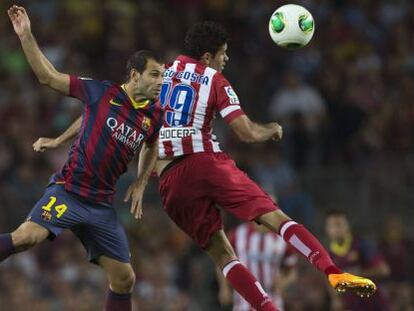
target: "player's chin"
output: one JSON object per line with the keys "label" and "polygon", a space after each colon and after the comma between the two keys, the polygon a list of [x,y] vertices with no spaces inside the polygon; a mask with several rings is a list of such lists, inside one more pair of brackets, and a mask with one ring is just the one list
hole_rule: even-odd
{"label": "player's chin", "polygon": [[147,95],[147,97],[148,99],[153,100],[157,99],[159,97],[160,93],[160,91],[153,91],[151,92]]}

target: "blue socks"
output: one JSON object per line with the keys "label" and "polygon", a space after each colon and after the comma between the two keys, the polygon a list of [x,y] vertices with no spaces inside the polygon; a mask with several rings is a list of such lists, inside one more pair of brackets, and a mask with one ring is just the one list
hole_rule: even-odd
{"label": "blue socks", "polygon": [[0,234],[0,262],[1,262],[8,257],[16,252],[12,242],[11,234],[7,233],[8,234]]}
{"label": "blue socks", "polygon": [[111,290],[110,289],[107,298],[105,309],[105,311],[130,311],[132,310],[131,299],[131,295],[130,293],[126,294],[120,294],[116,293]]}

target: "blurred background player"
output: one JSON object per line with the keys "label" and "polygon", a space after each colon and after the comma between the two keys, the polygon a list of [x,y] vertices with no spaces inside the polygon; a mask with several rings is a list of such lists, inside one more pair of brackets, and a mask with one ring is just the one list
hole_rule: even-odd
{"label": "blurred background player", "polygon": [[[265,226],[252,222],[239,225],[228,233],[229,240],[239,258],[240,262],[246,266],[263,286],[264,290],[268,293],[274,303],[278,306],[279,310],[284,310],[282,296],[285,289],[297,279],[297,272],[295,267],[297,262],[297,257],[288,247],[286,243],[283,239],[271,232]],[[224,306],[233,305],[233,311],[249,311],[253,310],[245,300],[238,294],[230,288],[220,272],[217,275],[219,286],[219,301]]]}
{"label": "blurred background player", "polygon": [[[358,274],[364,275],[378,282],[383,280],[390,275],[390,270],[388,265],[377,249],[368,241],[353,234],[347,218],[344,212],[337,210],[331,210],[326,218],[325,228],[329,244],[329,251],[334,262],[342,269]],[[378,291],[372,298],[368,300],[344,293],[342,297],[332,295],[333,309],[358,310],[383,310],[385,311],[390,310],[389,302],[383,294],[380,286]]]}
{"label": "blurred background player", "polygon": [[153,154],[157,155],[157,147],[158,132],[162,122],[162,110],[155,100],[158,96],[161,88],[163,68],[154,55],[148,51],[139,51],[130,58],[127,66],[128,82],[121,86],[107,81],[101,82],[96,80],[71,76],[57,71],[40,50],[31,32],[30,20],[24,8],[14,5],[8,11],[9,16],[27,59],[40,82],[63,94],[78,98],[85,104],[80,133],[69,154],[69,158],[61,171],[52,176],[42,198],[38,201],[29,214],[26,221],[10,234],[0,234],[0,262],[14,253],[29,249],[48,238],[53,239],[66,229],[71,229],[82,242],[88,253],[89,260],[101,266],[106,272],[109,282],[109,292],[105,306],[106,310],[131,310],[131,294],[135,281],[135,275],[131,265],[128,241],[112,204],[115,184],[119,178],[127,169],[127,165],[141,148],[138,176],[127,192],[127,199],[132,196],[131,211],[136,217],[140,217],[142,195],[149,176],[155,163]]}

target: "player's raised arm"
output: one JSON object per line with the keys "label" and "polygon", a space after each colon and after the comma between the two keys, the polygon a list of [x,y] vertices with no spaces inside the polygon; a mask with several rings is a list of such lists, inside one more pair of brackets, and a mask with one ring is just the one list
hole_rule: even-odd
{"label": "player's raised arm", "polygon": [[281,140],[283,133],[282,128],[279,124],[275,122],[264,124],[258,124],[253,122],[245,115],[241,115],[233,119],[229,124],[233,131],[241,141],[249,143],[262,142],[266,141],[270,139],[277,140]]}
{"label": "player's raised arm", "polygon": [[31,25],[30,20],[24,8],[16,5],[14,5],[8,10],[8,14],[13,25],[14,29],[20,40],[25,56],[36,75],[40,83],[47,85],[56,90],[66,95],[69,95],[69,90],[70,80],[69,75],[58,72],[54,67],[47,59],[41,51],[31,31]]}
{"label": "player's raised arm", "polygon": [[82,117],[79,117],[74,123],[59,136],[57,138],[53,138],[41,137],[33,144],[33,149],[37,152],[43,152],[49,149],[55,149],[63,145],[73,138],[78,134],[81,127],[82,121]]}
{"label": "player's raised arm", "polygon": [[150,176],[155,166],[158,156],[158,139],[150,144],[148,142],[144,143],[139,156],[138,173],[137,180],[131,184],[127,191],[124,201],[126,203],[131,197],[132,199],[130,212],[138,219],[142,217],[142,200],[144,192]]}

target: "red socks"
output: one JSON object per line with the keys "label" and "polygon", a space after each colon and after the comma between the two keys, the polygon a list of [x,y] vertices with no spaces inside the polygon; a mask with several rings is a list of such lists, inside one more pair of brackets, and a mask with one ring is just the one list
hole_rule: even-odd
{"label": "red socks", "polygon": [[116,293],[111,290],[109,290],[105,307],[105,311],[130,311],[132,310],[131,301],[131,294],[120,294]]}
{"label": "red socks", "polygon": [[260,311],[275,311],[277,310],[266,293],[263,289],[261,285],[245,266],[243,266],[239,261],[235,260],[228,263],[223,269],[223,273],[228,281],[232,286],[255,310]]}
{"label": "red socks", "polygon": [[338,274],[342,272],[332,261],[328,253],[316,238],[302,225],[301,225],[291,220],[283,223],[280,227],[280,236],[291,246],[300,253],[307,258],[309,262],[319,270],[327,275],[332,274]]}

